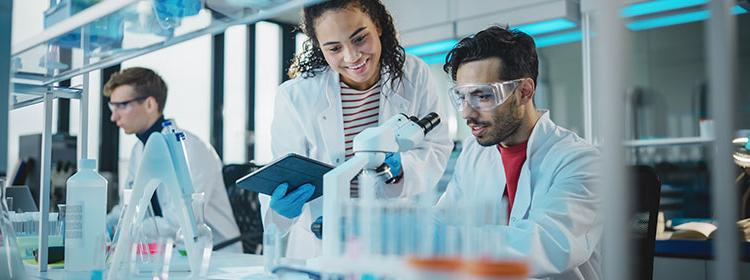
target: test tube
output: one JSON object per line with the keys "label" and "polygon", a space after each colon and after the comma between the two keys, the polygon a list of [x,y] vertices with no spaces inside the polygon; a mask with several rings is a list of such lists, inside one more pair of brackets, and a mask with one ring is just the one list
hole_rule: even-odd
{"label": "test tube", "polygon": [[6,201],[7,209],[10,211],[14,211],[13,204],[13,197],[6,197],[5,199]]}

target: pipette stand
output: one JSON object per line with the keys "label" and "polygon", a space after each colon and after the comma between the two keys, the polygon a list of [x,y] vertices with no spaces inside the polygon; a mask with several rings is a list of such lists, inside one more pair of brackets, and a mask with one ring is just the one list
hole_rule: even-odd
{"label": "pipette stand", "polygon": [[[134,242],[133,229],[134,225],[142,221],[144,217],[152,196],[159,186],[166,188],[170,201],[179,208],[179,223],[185,235],[185,244],[188,256],[189,264],[192,274],[196,274],[201,268],[201,252],[196,243],[196,223],[191,204],[192,198],[192,193],[186,193],[178,182],[190,179],[188,172],[177,166],[187,166],[174,163],[173,157],[174,153],[170,153],[167,137],[174,134],[152,133],[145,146],[142,160],[135,178],[130,202],[119,228],[120,236],[115,248],[114,255],[108,274],[108,279],[118,279],[117,274],[127,267],[128,256]],[[178,179],[178,173],[188,178]],[[171,145],[172,147],[179,148],[179,146]]]}

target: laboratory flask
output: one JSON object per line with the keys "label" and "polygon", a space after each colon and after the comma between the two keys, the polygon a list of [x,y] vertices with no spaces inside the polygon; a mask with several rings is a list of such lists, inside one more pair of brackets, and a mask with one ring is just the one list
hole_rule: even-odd
{"label": "laboratory flask", "polygon": [[192,204],[196,222],[195,247],[195,252],[198,254],[191,255],[187,252],[185,240],[184,229],[181,227],[177,232],[175,240],[175,244],[179,254],[184,255],[186,254],[191,264],[200,264],[198,271],[192,270],[195,268],[191,266],[191,275],[195,276],[204,277],[207,275],[210,261],[213,249],[213,236],[211,228],[206,223],[204,213],[206,201],[204,192],[192,193]]}
{"label": "laboratory flask", "polygon": [[0,196],[3,198],[0,202],[0,279],[7,279],[11,280],[20,279],[26,279],[26,275],[25,268],[20,256],[14,230],[10,222],[8,214],[8,209],[5,203],[5,197],[4,193],[5,189],[5,181],[0,178]]}

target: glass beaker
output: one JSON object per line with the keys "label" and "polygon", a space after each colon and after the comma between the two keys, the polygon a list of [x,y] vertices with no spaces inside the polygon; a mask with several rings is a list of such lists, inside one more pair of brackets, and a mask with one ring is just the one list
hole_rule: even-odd
{"label": "glass beaker", "polygon": [[[191,266],[191,276],[195,276],[205,278],[208,273],[208,269],[213,249],[213,236],[211,228],[205,222],[204,212],[206,200],[204,192],[192,193],[192,205],[196,223],[196,231],[194,240],[195,250],[197,254],[191,255],[187,253],[184,232],[182,224],[176,235],[175,241],[175,245],[180,255],[187,255]],[[196,272],[192,265],[197,264],[200,266]]]}
{"label": "glass beaker", "polygon": [[0,197],[4,198],[0,202],[0,279],[8,279],[12,280],[19,279],[26,279],[25,268],[20,256],[14,230],[10,222],[7,205],[5,203],[5,180],[0,178]]}

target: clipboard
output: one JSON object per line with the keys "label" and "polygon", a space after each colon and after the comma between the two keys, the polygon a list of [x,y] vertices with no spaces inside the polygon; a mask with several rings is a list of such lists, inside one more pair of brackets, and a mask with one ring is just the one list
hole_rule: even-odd
{"label": "clipboard", "polygon": [[307,200],[310,201],[322,196],[323,180],[324,174],[333,169],[334,166],[306,157],[294,153],[290,153],[283,157],[274,161],[263,167],[235,181],[238,187],[263,194],[272,195],[273,191],[281,184],[285,182],[289,184],[288,193],[307,183],[313,184],[315,188],[313,195]]}

